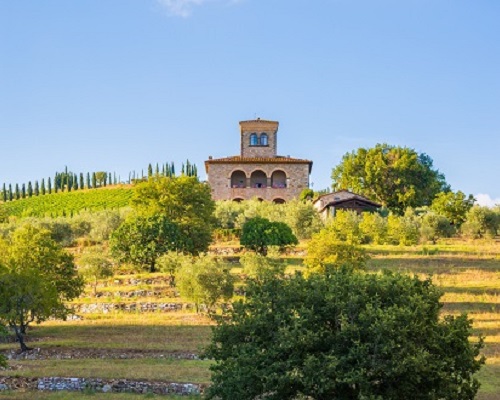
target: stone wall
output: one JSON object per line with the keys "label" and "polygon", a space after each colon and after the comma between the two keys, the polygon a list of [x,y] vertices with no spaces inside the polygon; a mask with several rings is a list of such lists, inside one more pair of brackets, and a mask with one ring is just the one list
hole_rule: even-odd
{"label": "stone wall", "polygon": [[[209,181],[212,191],[212,198],[215,200],[227,200],[242,199],[246,200],[255,197],[265,200],[272,201],[278,199],[289,201],[295,198],[298,198],[302,190],[309,187],[309,164],[305,163],[297,163],[286,162],[282,163],[229,164],[215,163],[210,165],[209,176]],[[231,176],[234,171],[243,171],[247,179],[246,186],[248,186],[252,172],[257,170],[261,170],[268,176],[268,183],[265,188],[253,188],[249,187],[239,188],[235,188],[231,187]],[[271,177],[274,171],[284,171],[287,177],[287,188],[273,188],[271,184]]]}
{"label": "stone wall", "polygon": [[160,395],[167,395],[171,394],[182,395],[187,395],[200,394],[203,389],[201,385],[189,383],[171,383],[129,380],[125,379],[103,379],[48,377],[39,378],[9,377],[0,377],[0,391],[5,390],[60,391],[77,391],[127,393],[134,393],[141,394],[152,393]]}

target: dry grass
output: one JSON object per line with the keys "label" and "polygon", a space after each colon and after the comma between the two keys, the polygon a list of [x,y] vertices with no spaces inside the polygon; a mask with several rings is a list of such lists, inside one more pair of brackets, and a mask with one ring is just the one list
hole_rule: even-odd
{"label": "dry grass", "polygon": [[182,383],[209,383],[210,379],[209,367],[210,361],[192,360],[177,360],[165,358],[167,359],[131,359],[123,360],[89,359],[49,360],[34,360],[12,361],[8,364],[15,370],[6,370],[0,371],[0,376],[32,377],[48,376],[94,378],[111,379],[119,377],[124,379],[160,381]]}

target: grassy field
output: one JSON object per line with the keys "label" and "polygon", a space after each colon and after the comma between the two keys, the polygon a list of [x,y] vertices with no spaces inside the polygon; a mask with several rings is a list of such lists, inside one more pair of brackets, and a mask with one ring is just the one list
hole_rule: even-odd
{"label": "grassy field", "polygon": [[[9,361],[13,369],[0,372],[4,376],[27,376],[32,377],[51,376],[124,378],[208,384],[210,380],[209,371],[210,361],[181,358],[186,354],[199,354],[210,339],[210,320],[187,310],[166,313],[135,313],[113,312],[106,314],[85,314],[83,320],[61,321],[49,321],[33,328],[29,333],[30,345],[45,350],[75,356],[68,359],[29,360]],[[473,320],[475,333],[484,335],[486,344],[484,352],[488,360],[478,376],[482,384],[478,398],[482,400],[500,400],[500,242],[453,242],[446,244],[410,247],[388,246],[366,247],[370,254],[369,269],[373,273],[384,268],[425,277],[432,273],[432,280],[443,289],[443,313],[458,314],[466,311]],[[139,277],[142,283],[135,285],[126,284],[132,276],[120,276],[121,284],[112,279],[102,283],[97,289],[107,295],[95,300],[89,289],[81,302],[116,300],[114,293],[140,289],[164,291],[155,301],[169,299],[182,300],[173,295],[170,288],[154,279],[162,276],[142,273]],[[0,394],[0,398],[19,399],[84,399],[92,397],[85,394],[38,394],[11,392]],[[101,394],[98,398],[115,399],[135,399],[146,397],[141,395]],[[109,354],[120,354],[131,355],[131,359],[108,359]],[[1,344],[0,349],[12,349],[16,344]],[[82,354],[93,353],[89,358],[79,358],[78,353]],[[129,301],[144,301],[143,297],[125,299]],[[141,359],[134,356],[139,353],[143,353]],[[298,268],[294,259],[292,268]],[[153,280],[149,284],[144,282],[149,279]]]}

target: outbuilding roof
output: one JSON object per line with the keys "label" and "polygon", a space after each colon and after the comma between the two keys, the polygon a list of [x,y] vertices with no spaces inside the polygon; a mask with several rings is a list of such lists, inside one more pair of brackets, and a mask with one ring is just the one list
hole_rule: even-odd
{"label": "outbuilding roof", "polygon": [[339,191],[322,195],[315,199],[313,203],[316,208],[321,212],[327,207],[334,206],[338,206],[346,202],[354,200],[358,201],[364,205],[372,207],[380,208],[382,205],[371,200],[361,195],[351,192],[347,190],[341,190]]}

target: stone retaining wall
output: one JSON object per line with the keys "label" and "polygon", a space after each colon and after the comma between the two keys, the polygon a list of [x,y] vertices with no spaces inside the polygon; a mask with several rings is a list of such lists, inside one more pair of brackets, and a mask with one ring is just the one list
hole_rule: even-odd
{"label": "stone retaining wall", "polygon": [[48,377],[38,378],[27,378],[19,377],[15,378],[7,377],[0,377],[0,390],[17,390],[21,389],[25,390],[52,391],[83,391],[85,390],[98,392],[133,393],[141,394],[152,393],[162,395],[176,394],[177,395],[185,395],[200,394],[203,388],[200,384],[184,383],[170,383],[160,382],[138,381],[122,379],[101,379]]}
{"label": "stone retaining wall", "polygon": [[139,303],[133,302],[131,303],[101,303],[79,304],[73,304],[72,307],[74,313],[106,313],[114,311],[137,312],[170,312],[182,310],[192,309],[193,305],[189,303],[165,303],[147,302]]}

